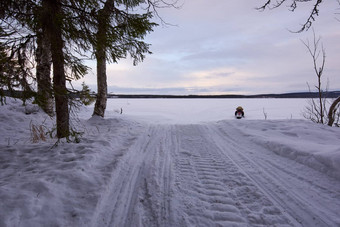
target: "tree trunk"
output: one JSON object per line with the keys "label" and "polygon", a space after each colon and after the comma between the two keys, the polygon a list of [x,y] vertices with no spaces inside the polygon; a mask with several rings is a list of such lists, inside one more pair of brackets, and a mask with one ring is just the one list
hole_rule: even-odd
{"label": "tree trunk", "polygon": [[36,63],[37,61],[36,74],[38,89],[36,100],[37,104],[50,116],[53,116],[53,104],[52,89],[51,76],[50,78],[51,72],[51,57],[50,46],[49,41],[45,35],[43,31],[41,35],[40,33],[37,38]]}
{"label": "tree trunk", "polygon": [[95,106],[94,110],[93,115],[97,115],[103,117],[104,117],[106,107],[107,103],[107,84],[106,65],[106,61],[105,50],[97,50],[96,56],[97,62],[97,94]]}
{"label": "tree trunk", "polygon": [[106,50],[107,36],[106,32],[109,22],[109,18],[113,13],[114,4],[114,0],[107,0],[104,5],[103,9],[99,10],[98,15],[98,29],[96,35],[96,40],[97,42],[95,48],[96,52],[97,66],[97,94],[95,106],[94,110],[93,115],[97,115],[103,117],[104,117],[106,107],[107,103],[107,86],[106,63]]}
{"label": "tree trunk", "polygon": [[328,126],[333,126],[335,113],[337,109],[336,108],[337,104],[340,103],[340,97],[338,97],[332,104],[329,109],[328,113],[328,117],[329,121],[328,122]]}
{"label": "tree trunk", "polygon": [[49,14],[49,21],[44,23],[47,23],[46,29],[50,42],[53,67],[53,87],[55,98],[56,117],[57,129],[57,137],[60,138],[68,137],[70,132],[69,129],[69,120],[68,99],[66,85],[66,80],[64,68],[63,42],[62,37],[61,22],[62,24],[61,0],[43,0],[43,7],[46,7],[47,11]]}
{"label": "tree trunk", "polygon": [[[318,92],[319,98],[318,96],[319,101],[319,105],[320,111],[319,116],[320,114],[320,123],[323,124],[324,124],[324,108],[323,99],[322,95],[323,97],[323,92],[321,88],[321,77],[322,73],[321,72],[323,71],[318,71],[320,72],[317,72],[318,80],[318,87],[317,85]],[[321,68],[319,69],[321,70]]]}

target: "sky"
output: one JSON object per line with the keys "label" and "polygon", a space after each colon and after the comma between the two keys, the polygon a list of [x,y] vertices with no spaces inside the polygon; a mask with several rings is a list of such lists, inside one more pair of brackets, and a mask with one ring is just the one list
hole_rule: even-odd
{"label": "sky", "polygon": [[[302,41],[313,42],[313,31],[320,38],[326,52],[325,70],[322,77],[324,88],[329,83],[329,90],[340,90],[340,20],[340,4],[335,0],[324,1],[320,7],[320,14],[312,25],[313,29],[300,33],[290,32],[299,30],[307,18],[312,8],[312,4],[308,3],[299,4],[295,12],[289,12],[288,3],[276,9],[261,11],[255,10],[265,1],[243,0],[179,0],[180,9],[159,9],[159,13],[163,20],[172,25],[162,25],[160,20],[156,18],[156,22],[160,24],[153,32],[146,36],[145,41],[151,44],[150,50],[153,54],[147,55],[145,60],[134,67],[131,58],[124,59],[114,64],[107,64],[108,88],[108,93],[125,94],[170,94],[174,95],[203,94],[246,94],[279,93],[308,91],[307,82],[313,90],[318,81],[313,68],[313,61]],[[92,71],[82,79],[75,84],[84,82],[90,86],[92,90],[96,91],[96,81],[95,62],[91,62]]]}

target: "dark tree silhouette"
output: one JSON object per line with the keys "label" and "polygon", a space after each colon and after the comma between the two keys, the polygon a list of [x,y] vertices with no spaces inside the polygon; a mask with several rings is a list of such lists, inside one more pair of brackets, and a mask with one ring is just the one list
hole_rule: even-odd
{"label": "dark tree silhouette", "polygon": [[[0,4],[0,40],[4,47],[8,47],[11,55],[17,58],[20,66],[27,69],[27,61],[31,60],[35,52],[38,61],[41,56],[40,50],[46,55],[50,54],[53,65],[53,84],[52,89],[55,100],[57,128],[57,134],[58,138],[68,137],[70,134],[69,122],[68,91],[66,88],[66,81],[74,78],[78,78],[86,73],[87,67],[83,65],[80,58],[76,57],[74,53],[80,55],[90,49],[90,43],[89,38],[92,34],[90,32],[93,19],[89,13],[97,7],[97,1],[93,0],[76,0],[72,1],[60,0],[43,0],[39,1],[19,0],[3,0]],[[50,94],[50,84],[44,85],[38,85],[38,92]],[[42,81],[39,74],[40,70],[38,70],[38,83]],[[51,67],[45,62],[45,68]],[[43,77],[48,77],[48,73],[44,73]],[[40,61],[38,66],[42,66]],[[66,72],[65,68],[70,69]],[[39,48],[36,48],[38,42]],[[23,79],[27,79],[26,75]]]}
{"label": "dark tree silhouette", "polygon": [[[153,15],[159,16],[156,10],[161,7],[172,7],[176,8],[177,1],[166,1],[140,0],[122,1],[106,0],[98,11],[96,11],[96,20],[97,24],[95,37],[96,38],[93,43],[95,55],[97,62],[97,96],[93,115],[104,117],[107,100],[107,84],[106,65],[107,61],[116,63],[121,59],[129,55],[133,58],[133,64],[135,65],[140,62],[145,58],[145,54],[152,54],[149,50],[150,45],[142,41],[146,34],[152,31],[152,28],[158,24],[151,22]],[[145,12],[143,13],[133,13],[135,8],[143,4],[146,5],[146,8],[139,8],[138,12]]]}

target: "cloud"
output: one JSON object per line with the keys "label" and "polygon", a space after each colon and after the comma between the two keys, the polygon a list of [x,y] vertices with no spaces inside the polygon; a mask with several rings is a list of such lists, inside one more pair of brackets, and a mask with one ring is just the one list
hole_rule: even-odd
{"label": "cloud", "polygon": [[[312,39],[312,30],[301,33],[293,33],[288,30],[298,30],[310,11],[310,3],[300,4],[296,12],[291,12],[284,6],[274,10],[268,10],[261,12],[254,9],[262,3],[251,0],[232,0],[228,1],[218,0],[197,0],[193,1],[185,1],[182,9],[161,9],[160,13],[166,21],[178,26],[159,27],[152,33],[146,37],[145,41],[152,44],[151,49],[153,53],[137,66],[132,66],[132,61],[128,59],[107,66],[108,84],[117,90],[136,92],[161,92],[178,94],[191,92],[195,93],[244,93],[248,94],[263,93],[272,93],[296,91],[307,91],[306,82],[313,84],[315,77],[311,58],[300,40]],[[340,66],[337,61],[340,57],[340,34],[339,29],[340,23],[334,19],[336,10],[339,6],[336,1],[328,1],[321,4],[320,15],[313,24],[316,33],[321,36],[327,55],[324,79],[331,81],[331,89],[340,89]],[[90,82],[96,84],[94,75],[88,77]]]}

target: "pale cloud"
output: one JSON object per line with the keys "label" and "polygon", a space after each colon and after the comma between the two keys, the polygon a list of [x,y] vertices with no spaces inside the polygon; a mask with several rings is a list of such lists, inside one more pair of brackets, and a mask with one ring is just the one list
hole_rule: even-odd
{"label": "pale cloud", "polygon": [[[284,6],[275,10],[268,10],[261,12],[254,9],[262,3],[251,0],[208,0],[186,0],[181,10],[169,9],[161,9],[160,13],[166,21],[178,26],[159,27],[152,33],[146,37],[146,42],[151,43],[151,49],[153,53],[137,66],[132,66],[131,59],[122,60],[117,64],[107,65],[108,84],[111,88],[111,92],[120,92],[129,93],[129,87],[132,93],[147,93],[184,94],[242,93],[246,94],[265,93],[273,93],[297,91],[307,91],[306,82],[314,83],[315,78],[311,59],[301,40],[312,39],[312,30],[300,33],[293,33],[288,30],[298,30],[310,11],[309,3],[303,4],[293,14]],[[329,79],[331,83],[331,89],[340,89],[340,44],[340,23],[335,18],[339,4],[335,1],[328,1],[321,4],[319,16],[314,24],[315,33],[321,36],[327,54],[325,76],[325,80]],[[85,78],[88,83],[95,84],[95,73]]]}

